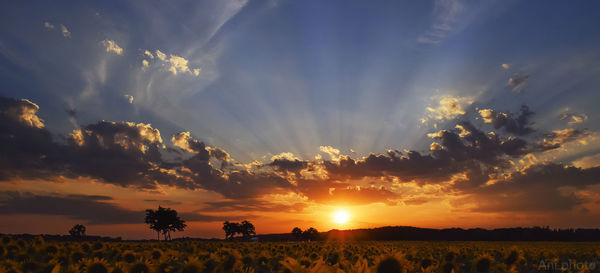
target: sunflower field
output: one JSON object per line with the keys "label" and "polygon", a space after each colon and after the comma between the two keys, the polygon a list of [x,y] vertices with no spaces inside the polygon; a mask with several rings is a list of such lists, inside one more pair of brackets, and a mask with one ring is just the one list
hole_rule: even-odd
{"label": "sunflower field", "polygon": [[230,242],[210,241],[134,242],[76,242],[46,241],[41,237],[22,239],[3,237],[0,241],[0,273],[38,272],[43,273],[136,273],[257,272],[445,272],[598,272],[597,264],[600,254],[600,243],[532,242],[368,242]]}

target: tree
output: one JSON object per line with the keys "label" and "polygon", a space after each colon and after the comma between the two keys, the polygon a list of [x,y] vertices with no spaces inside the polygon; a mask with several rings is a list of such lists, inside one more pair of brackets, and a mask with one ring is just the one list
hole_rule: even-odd
{"label": "tree", "polygon": [[240,232],[244,238],[247,238],[251,236],[249,235],[256,235],[255,228],[253,224],[246,220],[244,220],[240,225]]}
{"label": "tree", "polygon": [[171,240],[170,232],[183,231],[186,226],[185,221],[178,216],[176,211],[169,208],[164,208],[159,206],[157,210],[150,209],[146,210],[145,223],[149,224],[151,229],[157,231],[157,239],[160,240],[160,235],[162,232],[164,240]]}
{"label": "tree", "polygon": [[314,240],[318,239],[319,234],[318,230],[312,227],[311,227],[303,232],[303,237],[307,240]]}
{"label": "tree", "polygon": [[298,240],[302,239],[302,236],[303,232],[299,227],[295,227],[291,232],[292,235]]}
{"label": "tree", "polygon": [[69,234],[74,237],[81,237],[85,236],[86,229],[85,226],[84,226],[80,224],[76,224],[69,230]]}
{"label": "tree", "polygon": [[228,239],[234,238],[237,233],[241,234],[244,238],[248,238],[252,235],[256,235],[255,228],[253,224],[246,220],[245,220],[240,223],[225,221],[223,224],[223,228],[222,228],[225,232],[225,238]]}
{"label": "tree", "polygon": [[241,233],[241,226],[239,223],[233,222],[225,221],[223,227],[224,232],[225,230],[225,237],[226,239],[230,239],[234,237],[237,233]]}

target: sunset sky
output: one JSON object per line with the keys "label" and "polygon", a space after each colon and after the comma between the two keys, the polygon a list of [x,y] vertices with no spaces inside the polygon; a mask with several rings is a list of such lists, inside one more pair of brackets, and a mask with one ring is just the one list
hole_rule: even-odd
{"label": "sunset sky", "polygon": [[161,206],[176,209],[189,227],[173,236],[223,237],[222,221],[250,220],[259,233],[290,232],[293,227],[314,227],[321,231],[391,225],[443,228],[538,226],[600,228],[600,1],[498,1],[437,0],[429,1],[216,0],[150,1],[4,1],[0,10],[0,233],[66,234],[71,225],[82,223],[92,235],[121,236],[126,239],[154,238],[155,234],[143,222],[144,210]]}

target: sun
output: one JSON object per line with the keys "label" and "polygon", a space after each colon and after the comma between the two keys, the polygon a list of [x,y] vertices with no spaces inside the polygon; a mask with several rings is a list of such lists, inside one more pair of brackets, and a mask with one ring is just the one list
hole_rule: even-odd
{"label": "sun", "polygon": [[350,218],[350,214],[345,210],[337,210],[332,214],[333,220],[336,223],[340,224],[344,224],[348,222]]}

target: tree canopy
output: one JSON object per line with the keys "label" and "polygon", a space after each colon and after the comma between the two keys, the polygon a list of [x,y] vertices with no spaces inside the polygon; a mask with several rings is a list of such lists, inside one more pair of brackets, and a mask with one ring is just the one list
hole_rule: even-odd
{"label": "tree canopy", "polygon": [[85,236],[86,229],[85,226],[84,226],[80,224],[76,224],[69,230],[69,234],[74,237],[81,237]]}
{"label": "tree canopy", "polygon": [[236,234],[241,234],[243,238],[248,238],[252,236],[256,235],[255,229],[254,225],[250,222],[246,220],[245,220],[240,223],[225,221],[223,225],[223,229],[225,232],[225,238],[228,239],[234,238]]}
{"label": "tree canopy", "polygon": [[146,210],[145,223],[150,225],[150,229],[157,231],[157,239],[160,240],[160,235],[162,232],[164,240],[170,240],[171,238],[170,232],[183,231],[186,226],[185,221],[178,216],[176,211],[169,208],[164,208],[159,206],[157,210],[150,209]]}

